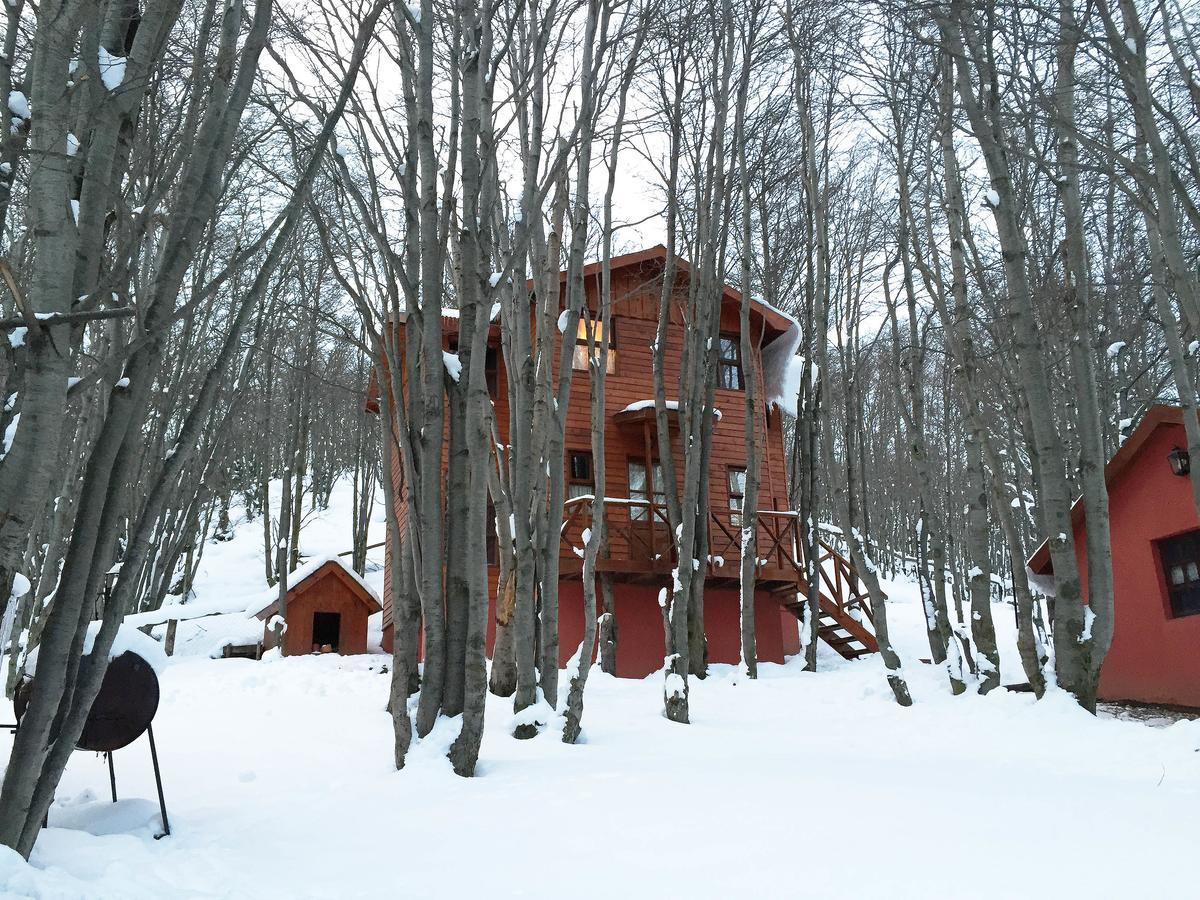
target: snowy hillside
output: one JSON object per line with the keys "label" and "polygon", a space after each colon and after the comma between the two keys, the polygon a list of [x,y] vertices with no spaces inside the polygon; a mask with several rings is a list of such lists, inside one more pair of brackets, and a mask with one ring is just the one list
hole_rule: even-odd
{"label": "snowy hillside", "polygon": [[[692,688],[692,726],[673,725],[662,717],[661,679],[617,680],[596,671],[588,687],[584,744],[562,745],[555,725],[531,742],[508,737],[511,702],[491,697],[478,778],[458,779],[443,756],[458,723],[447,719],[411,751],[405,771],[393,771],[386,656],[313,656],[261,661],[209,659],[202,649],[213,635],[195,632],[164,672],[155,730],[173,834],[160,841],[152,771],[145,739],[114,755],[121,802],[110,804],[104,758],[80,751],[73,758],[29,865],[0,849],[0,896],[61,898],[332,897],[849,897],[1182,896],[1193,881],[1192,856],[1200,815],[1200,722],[1143,722],[1107,714],[1095,720],[1061,695],[1036,703],[1026,694],[950,697],[940,672],[917,661],[929,653],[911,585],[890,583],[892,627],[916,701],[910,710],[894,705],[876,656],[850,663],[822,647],[820,674],[803,674],[798,664],[763,665],[758,682],[745,681],[726,665]],[[263,591],[260,523],[250,523],[226,544],[208,546],[194,604],[234,605]],[[349,494],[338,490],[330,513],[306,523],[302,542],[308,555],[348,548]],[[1005,682],[1019,681],[1009,608],[997,605]],[[0,734],[0,754],[8,754],[8,732]]]}
{"label": "snowy hillside", "polygon": [[[186,602],[164,606],[161,610],[131,615],[126,621],[136,626],[155,624],[154,635],[161,638],[168,618],[179,617],[175,651],[178,656],[220,656],[224,645],[249,643],[262,639],[263,623],[253,615],[276,595],[265,579],[263,526],[261,518],[247,522],[244,509],[232,509],[233,537],[227,542],[208,541],[194,583],[194,596]],[[311,511],[306,503],[300,539],[301,570],[306,562],[340,555],[351,548],[352,486],[348,479],[341,479],[332,490],[328,510]],[[379,594],[383,589],[383,548],[369,551],[365,581]],[[377,503],[372,516],[368,545],[382,541],[386,532],[383,507]],[[375,614],[370,621],[369,644],[378,649],[382,614]],[[275,480],[271,485],[272,516],[277,519],[281,484]]]}

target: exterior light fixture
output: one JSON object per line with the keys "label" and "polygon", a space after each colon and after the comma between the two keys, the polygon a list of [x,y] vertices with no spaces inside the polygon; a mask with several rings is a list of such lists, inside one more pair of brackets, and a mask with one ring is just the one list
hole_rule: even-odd
{"label": "exterior light fixture", "polygon": [[1177,476],[1185,477],[1189,475],[1190,471],[1190,461],[1189,452],[1177,446],[1168,454],[1168,459],[1173,473]]}

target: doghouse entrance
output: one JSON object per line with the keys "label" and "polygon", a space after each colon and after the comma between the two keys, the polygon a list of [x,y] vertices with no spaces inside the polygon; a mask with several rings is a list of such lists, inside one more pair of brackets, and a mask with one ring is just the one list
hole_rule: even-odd
{"label": "doghouse entrance", "polygon": [[319,650],[327,646],[336,652],[339,648],[340,626],[340,613],[316,612],[313,617],[312,641],[315,649]]}

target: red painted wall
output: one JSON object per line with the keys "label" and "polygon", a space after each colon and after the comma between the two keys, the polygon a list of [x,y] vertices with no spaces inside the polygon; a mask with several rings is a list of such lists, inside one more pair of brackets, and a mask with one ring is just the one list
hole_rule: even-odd
{"label": "red painted wall", "polygon": [[[618,625],[617,676],[642,678],[662,668],[665,652],[662,612],[658,603],[659,587],[616,582],[613,586],[615,613]],[[705,630],[708,639],[709,661],[713,663],[734,663],[740,659],[740,621],[737,589],[706,587],[704,608]],[[779,603],[767,592],[759,591],[755,598],[757,656],[763,662],[784,662],[785,622],[779,615]],[[574,581],[560,583],[559,599],[560,635],[560,664],[565,665],[578,650],[584,631],[582,583]],[[797,621],[790,615],[792,639],[798,644]]]}
{"label": "red painted wall", "polygon": [[[618,677],[642,678],[662,668],[665,652],[662,614],[658,602],[659,587],[615,582],[613,594],[618,629],[617,672]],[[705,587],[705,631],[708,639],[709,661],[713,663],[736,663],[740,658],[740,612],[737,588]],[[757,656],[760,661],[782,663],[785,657],[799,652],[798,621],[767,591],[757,591],[755,598],[755,621]],[[584,634],[582,583],[577,581],[562,581],[559,592],[560,665],[565,666],[578,649]],[[488,616],[487,651],[490,658],[494,640],[494,605]],[[384,630],[384,648],[390,652],[392,643],[391,625]]]}
{"label": "red painted wall", "polygon": [[[1103,699],[1154,702],[1200,707],[1200,615],[1172,618],[1164,578],[1154,541],[1200,527],[1188,479],[1172,474],[1166,457],[1173,447],[1187,444],[1182,424],[1160,424],[1149,437],[1127,469],[1109,484],[1114,581],[1114,639],[1101,671],[1099,694]],[[1075,528],[1078,561],[1086,584],[1085,525]]]}

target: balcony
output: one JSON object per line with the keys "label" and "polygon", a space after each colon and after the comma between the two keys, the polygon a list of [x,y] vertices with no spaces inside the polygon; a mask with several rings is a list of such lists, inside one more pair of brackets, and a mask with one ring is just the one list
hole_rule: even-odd
{"label": "balcony", "polygon": [[[650,500],[608,497],[604,506],[608,538],[597,562],[597,570],[620,580],[655,583],[669,580],[677,562],[665,505]],[[802,536],[797,515],[794,511],[760,510],[757,515],[758,562],[755,580],[759,588],[778,594],[781,604],[800,615],[803,609],[802,596],[807,594]],[[851,562],[822,539],[818,565],[823,623],[828,616],[830,629],[836,626],[873,651],[873,617],[867,593]],[[741,544],[740,525],[732,521],[727,510],[712,510],[708,518],[708,556],[703,568],[706,581],[720,585],[734,585],[740,582]],[[584,532],[591,527],[591,496],[580,496],[566,501],[560,541],[560,575],[567,578],[581,577],[585,542]]]}

